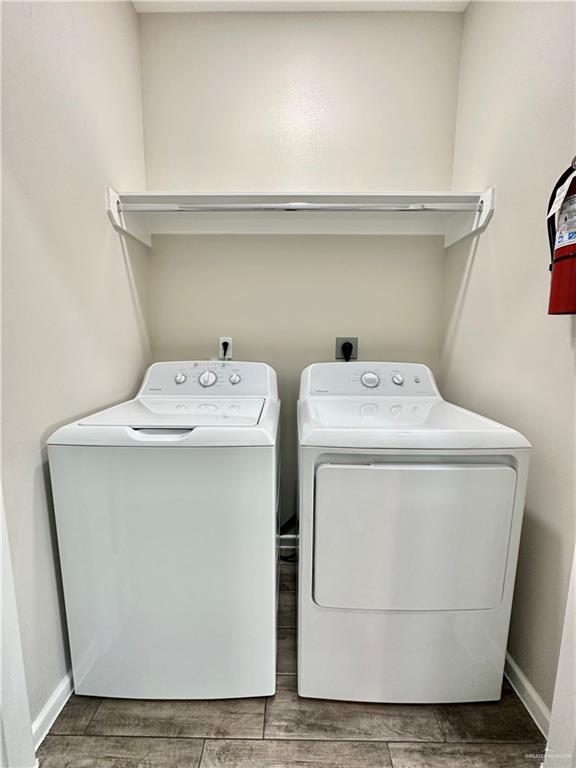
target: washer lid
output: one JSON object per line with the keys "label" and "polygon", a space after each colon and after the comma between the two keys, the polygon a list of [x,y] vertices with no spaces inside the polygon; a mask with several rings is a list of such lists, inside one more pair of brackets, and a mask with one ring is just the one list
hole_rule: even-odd
{"label": "washer lid", "polygon": [[264,398],[182,397],[144,397],[131,400],[87,417],[79,422],[81,426],[119,426],[137,429],[146,429],[210,427],[245,427],[256,426],[259,422],[264,404]]}
{"label": "washer lid", "polygon": [[298,415],[300,443],[304,445],[327,447],[450,449],[516,448],[530,447],[529,442],[519,432],[477,414],[436,398],[383,397],[371,399],[358,397],[343,399],[312,397],[300,402]]}

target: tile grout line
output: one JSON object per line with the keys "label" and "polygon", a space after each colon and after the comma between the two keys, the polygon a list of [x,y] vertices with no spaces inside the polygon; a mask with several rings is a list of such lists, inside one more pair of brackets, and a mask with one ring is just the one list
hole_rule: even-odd
{"label": "tile grout line", "polygon": [[391,768],[395,768],[395,764],[392,755],[390,748],[390,744],[387,740],[387,742],[385,742],[387,752],[389,760],[389,764]]}
{"label": "tile grout line", "polygon": [[442,743],[447,743],[447,736],[448,734],[446,726],[444,712],[441,705],[432,711],[438,725],[442,738]]}
{"label": "tile grout line", "polygon": [[206,738],[204,738],[202,744],[201,750],[200,757],[198,761],[197,768],[201,768],[206,742]]}
{"label": "tile grout line", "polygon": [[90,717],[89,721],[85,727],[82,735],[90,735],[86,732],[92,723],[103,702],[103,698],[100,698],[97,705],[94,710],[91,717]]}
{"label": "tile grout line", "polygon": [[331,739],[325,739],[310,737],[301,737],[295,738],[280,736],[272,738],[229,736],[178,736],[114,734],[49,734],[54,739],[89,739],[112,738],[132,740],[148,739],[188,741],[231,741],[254,742],[279,742],[294,743],[303,741],[324,744],[338,743],[343,744],[374,744],[397,745],[407,744],[411,745],[440,746],[458,746],[462,747],[471,746],[537,746],[538,742],[528,740],[516,741],[495,740],[453,741],[394,739],[365,739],[360,738],[350,739],[335,738]]}

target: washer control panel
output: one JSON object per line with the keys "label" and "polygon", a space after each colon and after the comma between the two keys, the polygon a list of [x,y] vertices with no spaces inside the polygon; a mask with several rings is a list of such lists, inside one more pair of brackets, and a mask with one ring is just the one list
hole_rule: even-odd
{"label": "washer control panel", "polygon": [[308,396],[331,395],[345,396],[366,395],[368,391],[375,396],[397,396],[401,395],[434,397],[440,395],[432,373],[426,365],[413,363],[369,362],[337,363],[319,363],[309,366],[303,373],[301,381],[300,399]]}
{"label": "washer control panel", "polygon": [[204,395],[264,396],[277,397],[276,379],[274,371],[267,364],[254,362],[220,361],[185,361],[154,363],[148,370],[138,396],[173,395],[178,397]]}

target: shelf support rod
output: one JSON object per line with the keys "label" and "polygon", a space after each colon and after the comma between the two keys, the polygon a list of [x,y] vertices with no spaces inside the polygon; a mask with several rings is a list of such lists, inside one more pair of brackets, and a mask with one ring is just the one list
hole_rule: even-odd
{"label": "shelf support rod", "polygon": [[123,203],[119,202],[118,207],[119,214],[126,213],[191,213],[258,212],[392,212],[468,212],[481,213],[483,209],[483,203],[437,203],[432,204],[422,203],[401,204],[357,203],[315,203],[299,202],[248,204],[167,204]]}

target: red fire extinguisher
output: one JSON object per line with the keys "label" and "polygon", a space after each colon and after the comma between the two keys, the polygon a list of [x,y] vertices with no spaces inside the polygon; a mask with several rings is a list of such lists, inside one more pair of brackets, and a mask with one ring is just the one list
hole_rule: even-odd
{"label": "red fire extinguisher", "polygon": [[551,284],[548,314],[576,314],[576,156],[571,165],[559,178],[552,192],[548,207],[548,234],[551,256],[550,270],[551,274]]}

